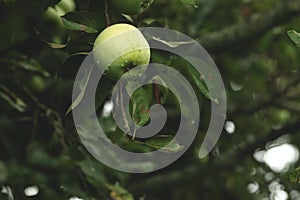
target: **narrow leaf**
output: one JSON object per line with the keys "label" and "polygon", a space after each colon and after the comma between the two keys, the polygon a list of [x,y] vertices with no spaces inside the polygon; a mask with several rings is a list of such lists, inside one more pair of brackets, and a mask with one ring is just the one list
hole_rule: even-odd
{"label": "narrow leaf", "polygon": [[42,75],[46,77],[50,76],[50,74],[45,70],[43,68],[38,62],[33,59],[29,59],[27,60],[23,60],[18,62],[19,66],[22,67],[22,68],[27,70],[41,73]]}
{"label": "narrow leaf", "polygon": [[296,168],[290,175],[290,181],[293,183],[300,183],[300,167]]}
{"label": "narrow leaf", "polygon": [[181,46],[181,45],[192,44],[195,42],[193,41],[184,41],[180,42],[174,41],[166,41],[158,37],[153,36],[152,39],[156,41],[160,42],[172,48],[175,48]]}
{"label": "narrow leaf", "polygon": [[83,101],[86,94],[86,92],[90,86],[90,79],[91,75],[93,72],[94,68],[91,68],[85,72],[85,75],[82,80],[78,82],[80,90],[80,92],[76,98],[72,103],[68,109],[66,114],[67,114],[77,107],[80,103],[83,103],[82,106],[86,108],[82,114],[82,116],[88,116],[93,113],[94,108],[96,109],[100,107],[104,102],[110,91],[113,84],[111,80],[104,77],[102,77],[96,90],[95,101],[95,105],[93,106],[87,105],[85,101]]}
{"label": "narrow leaf", "polygon": [[288,30],[287,33],[290,38],[297,46],[298,47],[300,47],[300,33],[299,33],[294,30]]}
{"label": "narrow leaf", "polygon": [[47,45],[48,43],[48,46],[54,49],[61,49],[66,47],[67,46],[70,39],[69,37],[68,40],[65,44],[61,44],[50,42],[43,40]]}
{"label": "narrow leaf", "polygon": [[148,122],[149,118],[149,100],[148,96],[146,92],[143,88],[139,88],[134,92],[132,96],[133,108],[134,108],[133,113],[133,118],[136,124],[140,125],[141,126],[145,125]]}
{"label": "narrow leaf", "polygon": [[4,85],[0,85],[0,97],[5,100],[8,104],[19,112],[24,112],[26,110],[27,106],[27,104],[20,98],[14,93],[6,87]]}
{"label": "narrow leaf", "polygon": [[176,152],[180,151],[185,147],[182,145],[178,144],[174,137],[175,136],[169,135],[157,135],[146,141],[145,144],[150,147],[156,149],[166,152]]}
{"label": "narrow leaf", "polygon": [[127,190],[122,187],[118,185],[112,185],[106,184],[107,188],[111,191],[110,193],[110,197],[114,200],[134,200],[134,198],[132,194],[127,191]]}
{"label": "narrow leaf", "polygon": [[9,64],[10,64],[11,67],[17,68],[21,68],[27,71],[37,72],[38,73],[46,77],[49,77],[50,75],[40,64],[39,62],[32,58],[29,58],[25,55],[18,53],[12,53],[7,59],[3,60],[5,62]]}
{"label": "narrow leaf", "polygon": [[[218,103],[217,94],[216,90],[214,91],[210,92],[207,87],[206,82],[211,84],[212,85],[216,88],[219,86],[218,78],[217,77],[213,77],[213,73],[212,72],[212,77],[207,77],[203,75],[200,75],[198,71],[192,66],[189,66],[188,69],[189,74],[192,78],[194,82],[203,95],[210,100],[216,103]],[[211,93],[213,92],[213,94]]]}
{"label": "narrow leaf", "polygon": [[84,78],[83,79],[80,86],[79,86],[81,90],[80,91],[79,95],[77,97],[72,103],[68,109],[66,114],[67,114],[79,105],[79,104],[82,100],[86,92],[89,80],[93,70],[89,70],[91,71],[87,71]]}
{"label": "narrow leaf", "polygon": [[34,30],[36,34],[37,34],[41,41],[42,41],[47,44],[50,48],[56,49],[60,49],[65,48],[68,44],[70,40],[70,37],[67,38],[67,42],[64,44],[52,42],[46,41],[48,40],[43,39],[43,37],[39,30],[35,29]]}

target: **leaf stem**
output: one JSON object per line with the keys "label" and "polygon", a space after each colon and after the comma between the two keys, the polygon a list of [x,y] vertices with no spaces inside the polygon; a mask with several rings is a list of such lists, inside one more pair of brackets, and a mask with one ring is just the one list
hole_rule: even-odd
{"label": "leaf stem", "polygon": [[108,11],[108,2],[109,1],[105,0],[105,11],[106,25],[109,26],[110,25],[110,21]]}

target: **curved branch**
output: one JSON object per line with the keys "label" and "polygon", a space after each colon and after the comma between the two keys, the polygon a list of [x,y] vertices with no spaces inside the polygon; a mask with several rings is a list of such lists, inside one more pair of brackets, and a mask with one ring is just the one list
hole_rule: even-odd
{"label": "curved branch", "polygon": [[274,7],[269,9],[267,12],[253,15],[251,19],[248,21],[241,22],[233,25],[222,30],[211,33],[201,39],[200,38],[200,42],[207,51],[212,52],[217,52],[239,43],[244,42],[252,38],[259,36],[271,28],[281,24],[295,17],[300,16],[300,0],[286,0]]}

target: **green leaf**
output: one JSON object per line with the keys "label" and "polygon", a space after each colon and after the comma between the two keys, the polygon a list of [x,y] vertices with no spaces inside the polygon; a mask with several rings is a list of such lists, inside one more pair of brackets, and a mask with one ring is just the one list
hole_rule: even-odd
{"label": "green leaf", "polygon": [[[214,76],[217,75],[214,73],[212,68],[208,66],[206,69],[211,69],[211,73],[207,73],[211,75],[210,77],[205,77],[204,75],[200,75],[198,71],[192,66],[191,65],[186,68],[188,68],[188,72],[194,82],[203,95],[210,100],[216,103],[218,103],[218,101],[217,97],[219,89],[218,89],[220,85],[218,77]],[[214,90],[213,91],[209,91],[206,83],[212,85]],[[204,63],[200,62],[204,65],[206,64]]]}
{"label": "green leaf", "polygon": [[189,68],[188,70],[190,73],[192,77],[198,88],[205,97],[207,97],[207,98],[212,100],[212,98],[210,94],[207,86],[204,81],[196,70],[192,68]]}
{"label": "green leaf", "polygon": [[[40,31],[36,29],[34,30],[36,34],[37,34],[41,41],[42,41],[47,44],[50,48],[56,49],[60,49],[65,48],[68,44],[70,40],[70,37],[65,38],[68,40],[66,42],[62,44],[63,43],[54,42],[50,42],[45,39],[43,39],[43,37]],[[59,39],[60,42],[63,39]]]}
{"label": "green leaf", "polygon": [[182,45],[192,44],[195,42],[193,41],[184,41],[180,42],[174,41],[166,41],[161,39],[161,38],[153,36],[152,39],[156,41],[164,44],[172,48],[176,48],[181,46]]}
{"label": "green leaf", "polygon": [[[180,107],[182,115],[186,118],[192,120],[194,120],[198,118],[197,113],[199,113],[195,111],[196,107],[199,102],[196,101],[195,97],[197,97],[195,93],[195,90],[191,87],[189,85],[188,81],[185,79],[178,79],[178,76],[177,76],[172,73],[171,73],[167,76],[163,76],[162,74],[162,78],[165,83],[172,93],[168,95],[171,95],[169,99],[175,103],[178,107]],[[193,102],[189,102],[189,104],[185,103],[183,103],[184,98],[188,98]],[[185,96],[182,96],[182,91],[185,91]],[[176,101],[173,100],[177,99],[176,100]]]}
{"label": "green leaf", "polygon": [[118,185],[112,185],[106,184],[107,188],[111,191],[110,193],[110,197],[114,200],[134,200],[134,198],[132,194],[127,191],[127,190],[122,187]]}
{"label": "green leaf", "polygon": [[141,87],[134,91],[134,92],[131,97],[132,107],[132,117],[134,121],[137,125],[142,126],[146,124],[149,120],[149,98],[144,88]]}
{"label": "green leaf", "polygon": [[66,53],[67,52],[71,55],[84,53],[91,52],[93,48],[93,44],[98,35],[98,33],[92,33],[88,34],[83,34],[78,38],[70,40],[70,41],[67,46],[63,49]]}
{"label": "green leaf", "polygon": [[87,33],[95,33],[99,31],[100,29],[100,22],[96,15],[93,14],[93,13],[86,11],[79,11],[77,12],[71,12],[61,17],[64,25],[67,29],[72,30],[79,31],[83,31]]}
{"label": "green leaf", "polygon": [[198,8],[200,4],[200,0],[181,0],[182,3],[186,4],[191,5],[196,8]]}
{"label": "green leaf", "polygon": [[174,137],[175,136],[169,135],[157,135],[153,137],[145,142],[146,145],[154,149],[157,149],[166,152],[176,152],[180,151],[185,147],[182,145],[178,144]]}
{"label": "green leaf", "polygon": [[20,112],[24,112],[26,110],[27,106],[27,104],[20,98],[14,93],[6,87],[4,85],[0,85],[0,97],[6,101],[9,105],[15,109]]}
{"label": "green leaf", "polygon": [[290,175],[290,182],[295,183],[300,183],[300,167],[296,168]]}
{"label": "green leaf", "polygon": [[80,103],[84,97],[85,93],[86,93],[89,81],[91,75],[93,70],[88,70],[90,71],[86,71],[84,78],[79,82],[80,92],[78,96],[76,98],[72,103],[68,109],[66,113],[67,114],[76,108]]}
{"label": "green leaf", "polygon": [[65,44],[61,44],[50,42],[46,42],[48,41],[43,40],[47,45],[48,43],[48,46],[54,49],[62,49],[66,47],[67,46],[70,39],[69,37],[68,40]]}
{"label": "green leaf", "polygon": [[123,17],[131,23],[134,24],[134,21],[130,15],[122,14],[121,14]]}
{"label": "green leaf", "polygon": [[7,59],[3,59],[2,61],[9,64],[12,68],[20,68],[24,70],[38,73],[46,77],[49,77],[50,75],[40,64],[39,62],[32,58],[29,58],[25,55],[18,53],[11,53],[8,57]]}
{"label": "green leaf", "polygon": [[290,38],[297,46],[298,47],[300,47],[300,33],[299,33],[294,30],[288,30],[287,33]]}
{"label": "green leaf", "polygon": [[17,62],[18,66],[19,66],[24,69],[30,71],[37,72],[41,74],[46,77],[48,77],[51,75],[45,70],[44,70],[42,66],[35,60],[31,58],[29,59],[22,60]]}
{"label": "green leaf", "polygon": [[87,105],[85,101],[83,101],[85,96],[86,92],[90,86],[89,81],[90,83],[90,77],[93,72],[94,68],[87,68],[90,69],[86,71],[84,76],[82,80],[77,82],[79,83],[78,87],[80,88],[80,92],[77,97],[72,103],[69,107],[66,113],[67,114],[77,107],[82,102],[87,109],[85,109],[85,113],[81,113],[83,117],[89,116],[94,111],[90,109],[96,109],[103,104],[104,101],[108,95],[110,91],[113,84],[111,80],[107,78],[103,77],[101,79],[97,88],[95,98],[95,106],[93,107],[94,106]]}

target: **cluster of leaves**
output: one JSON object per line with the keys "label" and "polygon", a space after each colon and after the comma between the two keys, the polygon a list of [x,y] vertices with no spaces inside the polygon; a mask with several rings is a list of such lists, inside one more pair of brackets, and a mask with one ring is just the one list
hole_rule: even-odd
{"label": "cluster of leaves", "polygon": [[[114,186],[106,175],[102,165],[91,158],[80,145],[72,124],[71,116],[63,116],[81,103],[88,81],[89,76],[83,77],[81,95],[70,105],[72,86],[78,68],[87,54],[92,50],[92,46],[96,36],[110,23],[123,22],[130,23],[129,16],[125,17],[105,1],[76,1],[77,11],[62,13],[56,12],[61,8],[58,0],[33,2],[12,1],[2,2],[1,7],[3,14],[1,35],[4,39],[1,48],[1,87],[0,94],[4,107],[4,113],[11,113],[11,115],[1,115],[1,132],[6,135],[1,143],[3,146],[1,158],[1,184],[11,187],[16,198],[23,198],[25,186],[38,185],[41,191],[38,196],[45,199],[64,199],[73,195],[88,198],[94,196],[92,190],[111,191],[111,193],[97,194],[103,198],[108,195],[113,199],[133,199],[132,195],[123,196],[126,191],[119,186]],[[173,135],[161,135],[146,141],[133,142],[127,138],[121,130],[117,130],[112,118],[99,118],[107,133],[111,140],[131,149],[160,149],[166,151],[176,151],[182,148],[177,143],[164,150],[164,146],[172,141]],[[160,98],[161,103],[167,102],[168,90],[162,86],[155,86],[149,85],[146,89],[141,88],[134,93],[132,100],[132,117],[139,125],[143,125],[149,121],[149,115],[147,111],[156,98]],[[105,101],[109,97],[114,83],[110,80],[104,77],[97,91],[96,100],[96,107],[101,110]],[[117,173],[115,180],[121,183],[126,176]],[[155,96],[153,87],[158,87],[163,96]],[[15,141],[22,144],[20,148],[14,149]],[[17,136],[21,129],[27,130],[22,133],[22,139]],[[12,134],[11,140],[7,137],[8,133]],[[117,172],[107,172],[108,176]],[[17,177],[23,177],[16,182]],[[50,176],[53,172],[57,176]],[[26,178],[30,176],[30,181]],[[184,3],[192,3],[188,1]],[[90,189],[91,185],[94,189]]]}
{"label": "cluster of leaves", "polygon": [[[298,31],[293,30],[289,30],[288,32],[287,30],[287,33],[292,41],[296,44],[297,47],[300,47],[300,33],[296,32]],[[295,170],[291,172],[290,177],[290,181],[296,183],[300,183],[299,174],[299,168],[296,168]]]}

